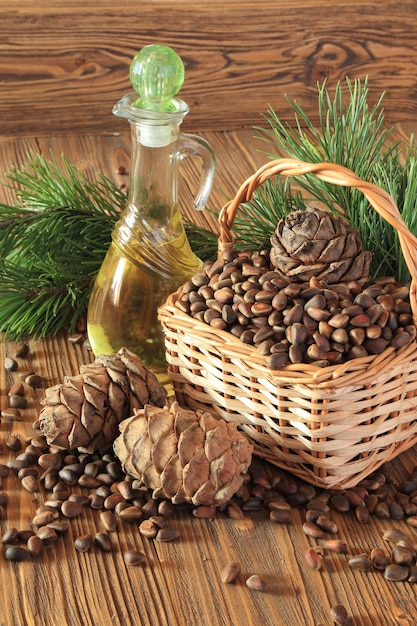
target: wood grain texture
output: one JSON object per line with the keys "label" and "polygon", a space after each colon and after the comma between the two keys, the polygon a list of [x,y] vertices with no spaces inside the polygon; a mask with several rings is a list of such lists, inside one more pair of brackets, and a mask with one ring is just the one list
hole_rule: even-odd
{"label": "wood grain texture", "polygon": [[375,100],[386,90],[385,107],[389,123],[416,118],[417,7],[414,1],[366,0],[362,2],[316,0],[241,2],[237,0],[218,0],[208,3],[191,0],[146,0],[139,3],[105,0],[73,0],[53,7],[48,0],[17,0],[0,5],[0,135],[15,135],[123,132],[123,122],[112,116],[111,108],[130,89],[128,70],[133,55],[145,44],[162,43],[172,46],[183,58],[186,68],[186,80],[180,96],[190,105],[191,111],[183,126],[193,131],[248,128],[263,122],[261,116],[271,104],[283,119],[293,120],[293,114],[284,96],[297,99],[314,119],[316,115],[316,83],[327,77],[330,89],[347,75],[352,79],[369,76],[371,97]]}
{"label": "wood grain texture", "polygon": [[[246,513],[243,520],[232,520],[220,513],[212,520],[197,520],[187,507],[178,506],[169,526],[179,529],[179,539],[170,543],[157,543],[142,538],[135,525],[119,521],[116,532],[111,533],[112,552],[107,554],[94,549],[84,554],[75,551],[74,540],[79,535],[103,530],[98,512],[86,507],[80,516],[71,520],[68,533],[46,548],[41,556],[26,563],[10,563],[0,550],[0,588],[4,602],[0,618],[0,626],[95,626],[99,624],[162,626],[229,626],[233,624],[282,626],[330,624],[330,607],[339,602],[348,608],[351,625],[372,626],[412,625],[415,617],[415,590],[411,584],[386,582],[381,572],[364,573],[352,571],[347,564],[348,556],[380,546],[388,550],[381,534],[393,523],[374,518],[366,525],[359,525],[353,514],[331,514],[339,528],[338,536],[348,542],[349,555],[326,555],[324,568],[319,572],[311,570],[305,565],[304,552],[309,546],[320,542],[308,539],[302,531],[304,512],[293,509],[290,523],[286,525],[272,524],[265,510],[258,513]],[[64,374],[74,374],[82,364],[90,361],[91,355],[79,346],[73,346],[63,335],[56,339],[30,343],[30,356],[19,367],[36,370],[45,377],[45,386],[62,381]],[[0,491],[8,492],[7,518],[1,522],[1,535],[8,527],[27,529],[36,507],[45,499],[45,493],[28,494],[19,485],[19,479],[13,474],[4,479]],[[1,421],[0,440],[9,432],[17,433],[24,440],[32,434],[31,424],[39,411],[43,390],[27,391],[29,403],[21,422]],[[417,454],[411,449],[390,465],[390,477],[396,483],[408,475],[416,464]],[[243,573],[235,584],[226,585],[219,580],[222,567],[231,560],[240,561]],[[146,554],[146,563],[139,567],[127,567],[122,554],[128,549],[138,549]],[[251,592],[245,585],[245,578],[254,573],[260,574],[268,585],[267,592]],[[19,373],[6,373],[0,368],[1,408],[7,406],[6,392]],[[1,343],[0,359],[14,355],[14,343]],[[5,449],[0,456],[1,464],[16,456]],[[402,522],[394,523],[414,536],[415,531]],[[72,491],[83,492],[76,486]]]}
{"label": "wood grain texture", "polygon": [[[266,510],[246,514],[243,520],[232,520],[221,512],[212,520],[198,520],[187,507],[178,506],[169,524],[179,530],[180,537],[172,543],[158,543],[143,539],[135,525],[119,521],[116,532],[111,533],[112,553],[102,553],[97,548],[83,555],[74,549],[74,539],[79,535],[103,530],[98,513],[86,507],[80,516],[71,520],[67,535],[44,549],[42,556],[25,563],[11,563],[4,558],[4,549],[0,548],[0,626],[92,626],[114,624],[118,626],[244,626],[308,626],[331,625],[330,607],[339,602],[347,607],[351,626],[410,626],[415,623],[415,585],[387,582],[381,572],[362,573],[351,570],[347,562],[349,556],[378,547],[389,548],[381,536],[391,524],[409,532],[417,544],[417,532],[403,521],[392,522],[372,517],[368,524],[359,525],[353,513],[331,515],[339,527],[338,536],[349,544],[348,555],[326,554],[324,568],[319,572],[308,569],[304,560],[305,549],[320,542],[307,538],[302,529],[305,511],[292,509],[290,524],[284,525],[270,523]],[[0,176],[11,166],[24,163],[26,149],[34,148],[47,156],[50,149],[76,164],[92,178],[99,171],[119,181],[117,170],[120,165],[129,166],[129,136],[84,136],[1,139]],[[8,406],[8,390],[22,371],[34,370],[44,376],[44,387],[62,382],[65,375],[77,373],[81,365],[92,360],[91,354],[81,345],[70,343],[64,335],[39,342],[29,341],[30,352],[14,373],[3,368],[5,356],[15,356],[14,342],[0,342],[0,411]],[[266,161],[250,131],[212,132],[203,135],[212,143],[218,157],[218,171],[211,204],[219,206],[255,168]],[[16,476],[12,474],[2,480],[1,490],[9,494],[5,520],[0,520],[0,535],[9,527],[27,528],[38,504],[44,501],[45,493],[30,494],[22,489]],[[1,464],[16,456],[3,445],[7,433],[17,434],[24,441],[33,434],[32,424],[40,410],[44,389],[27,390],[28,406],[19,422],[11,422],[3,417],[0,426]],[[392,462],[387,470],[392,490],[417,466],[417,450],[410,449]],[[226,585],[219,580],[222,567],[230,560],[239,560],[243,572],[236,584]],[[124,550],[140,549],[146,556],[145,565],[128,568],[123,559]],[[245,578],[254,573],[261,575],[268,585],[268,592],[251,592],[245,585]],[[188,171],[191,187],[195,182],[198,169],[190,166]],[[399,128],[399,135],[407,136],[412,127]],[[204,214],[195,214],[204,221]]]}

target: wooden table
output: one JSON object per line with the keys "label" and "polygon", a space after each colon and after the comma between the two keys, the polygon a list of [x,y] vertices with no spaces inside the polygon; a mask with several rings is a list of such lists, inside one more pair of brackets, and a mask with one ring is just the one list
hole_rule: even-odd
{"label": "wooden table", "polygon": [[[4,558],[4,549],[0,550],[0,626],[87,626],[91,625],[212,626],[327,626],[333,623],[330,613],[332,605],[343,604],[347,608],[351,625],[410,625],[416,623],[417,607],[416,586],[406,582],[390,582],[378,571],[366,573],[352,570],[347,563],[350,556],[379,547],[389,550],[389,545],[381,536],[392,525],[407,531],[417,544],[417,531],[402,521],[394,522],[372,516],[368,524],[360,524],[353,513],[331,513],[338,526],[338,537],[348,544],[349,554],[325,553],[323,569],[316,571],[306,566],[304,554],[308,547],[321,542],[307,537],[302,530],[306,510],[291,509],[291,522],[284,525],[270,522],[266,507],[256,512],[246,512],[243,519],[235,520],[222,513],[209,520],[195,518],[187,507],[178,507],[168,523],[179,531],[179,539],[164,543],[146,539],[139,534],[137,525],[119,522],[116,532],[111,533],[112,550],[108,554],[95,547],[86,553],[76,552],[73,541],[77,536],[104,530],[98,512],[86,506],[81,515],[71,520],[68,532],[28,562],[10,562]],[[38,416],[45,387],[62,382],[65,375],[78,373],[80,365],[92,361],[92,354],[80,343],[73,343],[64,335],[38,342],[29,340],[30,352],[15,372],[6,371],[3,365],[6,356],[14,357],[14,342],[0,343],[0,409],[8,408],[8,390],[22,372],[31,370],[43,376],[43,388],[25,390],[30,405],[22,413],[22,421],[11,421],[3,416],[0,426],[1,465],[17,456],[5,446],[5,437],[10,433],[20,436],[23,442],[33,435],[32,423]],[[0,140],[0,170],[2,174],[12,165],[23,164],[28,148],[46,154],[51,148],[57,157],[61,153],[89,176],[101,171],[117,180],[120,166],[129,166],[130,141],[127,135],[10,138]],[[210,206],[219,206],[255,168],[267,160],[257,149],[262,146],[251,131],[205,133],[217,155],[218,167]],[[0,520],[1,535],[10,527],[27,529],[37,507],[46,497],[44,493],[30,493],[22,489],[16,474],[3,478],[0,490],[9,496],[4,519]],[[417,452],[411,449],[392,462],[387,470],[391,493],[417,464]],[[243,570],[237,581],[228,585],[221,582],[220,571],[228,561],[239,561]],[[132,547],[146,554],[146,564],[135,567],[125,565],[123,553]],[[244,581],[252,574],[259,574],[268,586],[266,591],[249,590]],[[192,163],[188,170],[190,181],[196,180],[196,169]],[[213,226],[213,218],[208,214],[198,218]],[[408,135],[410,126],[397,129],[400,135]],[[3,199],[11,200],[10,191],[2,190]]]}

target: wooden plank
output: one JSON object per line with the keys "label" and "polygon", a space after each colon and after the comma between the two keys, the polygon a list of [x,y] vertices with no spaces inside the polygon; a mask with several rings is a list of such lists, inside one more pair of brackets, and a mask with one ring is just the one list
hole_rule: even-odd
{"label": "wooden plank", "polygon": [[[75,551],[74,540],[78,536],[103,530],[98,511],[85,507],[81,515],[71,520],[68,533],[43,550],[42,555],[25,563],[10,563],[0,554],[0,587],[4,600],[0,624],[10,626],[47,626],[58,623],[67,626],[91,626],[101,623],[160,625],[226,626],[233,624],[283,626],[298,624],[330,624],[330,606],[340,602],[347,607],[352,624],[364,626],[414,623],[415,588],[407,583],[393,583],[386,580],[381,572],[362,573],[351,570],[346,562],[350,556],[379,546],[388,551],[388,544],[381,538],[385,529],[394,525],[416,537],[416,532],[403,521],[393,522],[372,517],[368,524],[360,525],[353,514],[330,514],[339,527],[338,536],[349,544],[349,555],[325,554],[323,570],[312,571],[305,565],[304,554],[308,546],[322,545],[323,541],[308,539],[301,529],[306,511],[293,509],[290,523],[285,525],[270,523],[266,509],[246,514],[242,520],[233,520],[219,512],[213,520],[196,519],[187,506],[177,506],[169,526],[179,530],[179,539],[169,543],[158,543],[144,539],[138,532],[137,525],[119,521],[116,532],[111,533],[112,552],[104,553],[96,548],[85,554]],[[45,386],[62,381],[64,374],[74,374],[82,364],[91,361],[91,355],[80,346],[69,343],[64,335],[56,339],[30,343],[30,354],[13,374],[0,368],[1,410],[7,406],[7,390],[24,369],[32,369],[44,376]],[[48,497],[43,489],[34,494],[24,492],[16,475],[12,474],[3,480],[0,490],[10,495],[5,518],[1,522],[1,535],[10,527],[28,529],[37,506]],[[39,412],[44,391],[25,389],[29,404],[20,422],[11,422],[3,418],[0,428],[0,438],[3,448],[0,459],[3,464],[17,455],[3,446],[6,433],[18,434],[23,442],[33,435],[31,424]],[[417,461],[416,451],[410,450],[390,464],[389,476],[394,486],[409,475]],[[222,567],[231,559],[241,562],[242,573],[236,584],[226,585],[219,580]],[[139,567],[127,567],[122,554],[132,548],[144,551],[146,563]],[[269,587],[266,592],[249,591],[244,580],[253,573],[260,574]],[[15,343],[0,344],[0,362],[14,354]],[[71,491],[88,494],[88,490],[75,487]]]}
{"label": "wooden plank", "polygon": [[369,76],[371,96],[374,101],[386,90],[385,108],[388,121],[395,122],[415,117],[414,70],[417,60],[417,46],[414,35],[417,24],[417,6],[411,1],[326,2],[321,0],[242,2],[232,0],[203,3],[194,1],[150,0],[135,5],[124,0],[118,3],[103,0],[99,3],[73,0],[57,7],[46,1],[17,0],[12,4],[3,2],[0,7],[0,135],[124,132],[124,123],[111,115],[112,106],[129,90],[128,69],[133,56],[143,45],[154,43],[170,44],[183,58],[186,68],[186,81],[180,95],[192,109],[183,126],[188,130],[217,130],[247,128],[264,123],[261,116],[271,104],[283,119],[293,120],[293,114],[284,97],[296,98],[316,121],[316,83],[327,77],[330,89],[347,75],[352,79]]}
{"label": "wooden plank", "polygon": [[[0,626],[91,626],[113,624],[155,626],[228,626],[232,624],[282,626],[331,624],[330,607],[338,602],[346,605],[352,626],[413,624],[415,620],[415,585],[387,581],[381,572],[362,573],[350,569],[347,562],[350,556],[381,546],[388,554],[389,546],[382,538],[384,531],[391,526],[399,527],[411,535],[416,544],[417,533],[403,520],[394,522],[372,516],[368,524],[359,524],[353,511],[343,514],[332,511],[331,516],[338,525],[337,537],[348,543],[348,555],[325,553],[323,570],[313,571],[306,566],[304,555],[309,546],[323,545],[323,541],[307,538],[302,529],[306,509],[291,509],[291,522],[285,525],[273,524],[263,506],[259,512],[246,512],[243,519],[235,521],[220,511],[213,520],[198,520],[187,506],[177,506],[168,524],[179,530],[179,538],[173,542],[159,543],[143,539],[136,526],[119,520],[117,530],[111,534],[112,552],[104,553],[96,548],[85,554],[75,551],[74,541],[77,536],[104,530],[98,512],[85,506],[81,515],[71,520],[68,533],[43,550],[42,555],[24,563],[11,563],[4,558],[4,547],[0,551],[0,593],[4,600],[0,617]],[[30,406],[23,411],[21,421],[11,421],[3,415],[0,425],[0,465],[17,456],[4,445],[9,433],[19,435],[23,444],[34,434],[32,424],[39,414],[45,387],[62,382],[65,376],[77,373],[81,365],[92,361],[92,354],[81,344],[71,344],[63,334],[40,342],[29,340],[29,357],[19,361],[19,369],[12,373],[3,367],[5,356],[15,357],[15,342],[0,342],[0,412],[9,406],[8,391],[23,371],[36,371],[45,381],[41,389],[24,388]],[[36,141],[2,139],[0,155],[0,172],[24,162],[26,150],[31,147],[47,155],[51,148],[58,156],[62,153],[92,178],[99,170],[119,181],[119,165],[129,166],[129,136],[118,136],[85,136],[40,138]],[[206,133],[218,156],[218,175],[212,201],[214,207],[235,190],[236,179],[242,180],[265,161],[257,143],[249,132]],[[13,473],[1,480],[0,491],[9,495],[4,519],[0,519],[0,535],[13,526],[22,530],[28,528],[37,506],[50,496],[42,489],[34,494],[23,490],[18,477]],[[417,465],[417,451],[411,448],[386,467],[389,497],[393,496],[399,483],[408,477]],[[239,560],[243,571],[237,582],[230,585],[221,584],[220,570],[230,560]],[[132,547],[144,551],[146,563],[138,567],[127,567],[122,554]],[[250,591],[245,584],[246,577],[255,573],[261,575],[269,587],[266,592]],[[191,186],[196,183],[198,168],[188,169]],[[276,469],[265,465],[267,475],[276,475]],[[76,486],[71,490],[88,495],[89,491]],[[407,137],[409,128],[405,126],[398,131]]]}

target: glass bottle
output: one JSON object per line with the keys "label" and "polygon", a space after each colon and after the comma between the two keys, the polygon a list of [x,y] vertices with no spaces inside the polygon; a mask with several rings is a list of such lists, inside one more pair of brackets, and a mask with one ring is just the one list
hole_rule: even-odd
{"label": "glass bottle", "polygon": [[181,159],[189,155],[198,155],[202,160],[202,172],[200,184],[194,203],[196,210],[203,210],[211,189],[214,175],[214,156],[210,145],[198,136],[180,133],[180,125],[189,109],[186,103],[174,97],[181,87],[184,77],[184,67],[180,58],[172,49],[157,44],[144,47],[133,59],[130,69],[131,82],[136,92],[123,97],[113,108],[114,114],[128,119],[131,126],[132,151],[127,204],[114,228],[111,244],[95,281],[88,308],[87,325],[89,341],[94,354],[110,354],[125,346],[139,355],[147,366],[154,371],[162,383],[168,383],[163,332],[157,317],[157,310],[165,301],[167,296],[192,277],[202,264],[191,249],[185,231],[178,202],[178,167]]}

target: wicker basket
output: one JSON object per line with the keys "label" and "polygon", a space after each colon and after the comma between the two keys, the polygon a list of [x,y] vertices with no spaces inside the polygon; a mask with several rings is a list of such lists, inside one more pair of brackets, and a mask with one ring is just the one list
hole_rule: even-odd
{"label": "wicker basket", "polygon": [[[255,444],[255,453],[268,461],[317,486],[336,489],[349,488],[417,442],[417,358],[416,341],[400,349],[387,348],[382,354],[357,358],[342,364],[322,368],[312,364],[288,365],[277,371],[266,368],[266,360],[253,346],[245,344],[230,333],[216,329],[183,313],[174,304],[181,294],[181,289],[171,294],[159,312],[166,339],[169,372],[177,398],[181,404],[215,411],[226,420],[236,422]],[[250,200],[255,189],[270,177],[277,175],[296,176],[313,173],[319,178],[337,185],[356,188],[362,191],[374,209],[397,230],[404,256],[412,277],[410,299],[415,324],[417,319],[416,285],[417,269],[417,239],[409,232],[393,200],[385,191],[373,184],[365,182],[345,167],[327,163],[309,164],[291,159],[279,159],[264,166],[244,182],[233,199],[224,206],[219,216],[219,257],[229,254],[234,244],[231,229],[239,205]]]}

